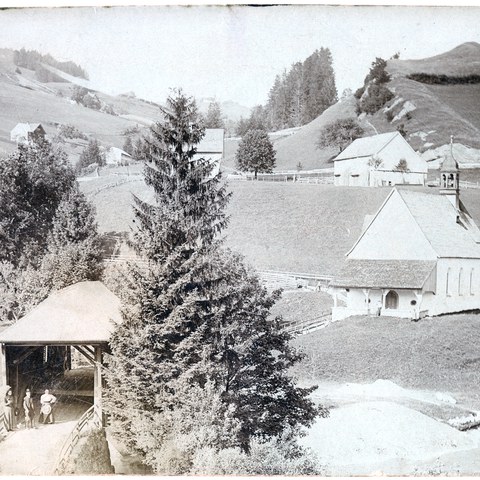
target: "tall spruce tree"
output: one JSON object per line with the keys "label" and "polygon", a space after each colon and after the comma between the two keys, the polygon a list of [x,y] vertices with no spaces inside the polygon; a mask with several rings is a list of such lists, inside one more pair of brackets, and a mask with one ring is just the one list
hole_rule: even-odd
{"label": "tall spruce tree", "polygon": [[208,161],[195,159],[196,147],[204,132],[197,120],[196,106],[192,99],[179,92],[161,109],[163,121],[154,125],[147,140],[145,178],[155,195],[155,203],[151,205],[135,197],[136,230],[132,241],[137,253],[147,260],[147,268],[133,267],[133,274],[124,280],[125,294],[124,322],[116,328],[111,342],[112,352],[106,374],[108,387],[105,406],[115,419],[114,428],[131,446],[143,452],[148,463],[159,473],[188,473],[196,451],[202,447],[218,449],[240,447],[248,451],[251,437],[264,439],[312,422],[319,410],[307,399],[311,390],[297,388],[286,370],[301,357],[289,344],[289,335],[279,329],[279,319],[268,319],[269,310],[279,293],[270,296],[259,282],[245,267],[239,257],[223,249],[219,235],[227,222],[225,210],[229,195],[219,176],[212,176],[213,167]]}

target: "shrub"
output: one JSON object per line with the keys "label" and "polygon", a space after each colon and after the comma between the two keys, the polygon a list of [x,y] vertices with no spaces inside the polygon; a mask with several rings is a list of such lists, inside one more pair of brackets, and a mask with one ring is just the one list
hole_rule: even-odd
{"label": "shrub", "polygon": [[114,469],[111,463],[110,455],[105,433],[103,429],[96,429],[88,432],[81,439],[73,451],[64,470],[61,474],[66,475],[93,475],[110,474],[114,473]]}
{"label": "shrub", "polygon": [[360,107],[361,111],[371,114],[375,113],[394,97],[394,94],[388,88],[381,84],[372,84],[368,87],[367,94],[363,96],[360,102]]}
{"label": "shrub", "polygon": [[355,91],[354,96],[355,98],[360,99],[364,93],[365,91],[365,86],[364,86],[362,87],[361,87]]}
{"label": "shrub", "polygon": [[198,450],[194,456],[192,466],[189,474],[201,475],[318,475],[322,473],[318,461],[312,452],[279,439],[275,439],[267,442],[261,442],[257,440],[252,441],[249,452],[247,453],[238,448],[224,449],[217,451],[212,448],[205,448]]}
{"label": "shrub", "polygon": [[80,131],[78,128],[71,124],[62,124],[58,126],[58,135],[64,138],[69,139],[73,139],[77,138],[85,140],[89,140],[88,139],[87,135]]}

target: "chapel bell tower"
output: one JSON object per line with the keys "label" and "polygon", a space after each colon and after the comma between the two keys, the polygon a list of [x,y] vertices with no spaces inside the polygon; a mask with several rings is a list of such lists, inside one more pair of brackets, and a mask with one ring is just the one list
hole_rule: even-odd
{"label": "chapel bell tower", "polygon": [[459,171],[458,164],[453,155],[453,136],[451,136],[449,153],[447,153],[440,169],[440,188],[441,186],[440,194],[445,195],[451,202],[458,211],[459,209]]}

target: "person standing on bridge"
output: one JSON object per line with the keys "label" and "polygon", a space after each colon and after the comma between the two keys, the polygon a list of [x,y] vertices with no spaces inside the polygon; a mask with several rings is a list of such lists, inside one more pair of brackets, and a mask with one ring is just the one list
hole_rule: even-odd
{"label": "person standing on bridge", "polygon": [[29,389],[27,389],[26,394],[23,401],[23,406],[25,414],[25,427],[29,429],[29,428],[33,428],[35,427],[34,422],[34,405],[33,400],[31,397],[31,393]]}
{"label": "person standing on bridge", "polygon": [[13,431],[15,428],[15,399],[11,388],[7,386],[7,389],[4,400],[4,415],[5,427],[7,431]]}
{"label": "person standing on bridge", "polygon": [[45,424],[47,423],[54,424],[53,406],[57,400],[55,396],[51,394],[47,388],[44,394],[40,397],[41,408],[40,413],[39,422]]}

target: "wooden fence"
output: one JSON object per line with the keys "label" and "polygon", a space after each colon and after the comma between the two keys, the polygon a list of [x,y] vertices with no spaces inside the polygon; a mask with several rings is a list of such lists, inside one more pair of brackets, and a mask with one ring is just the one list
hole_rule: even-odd
{"label": "wooden fence", "polygon": [[470,189],[479,189],[480,187],[480,186],[479,182],[473,182],[459,180],[459,184],[461,188]]}
{"label": "wooden fence", "polygon": [[326,326],[330,323],[331,319],[331,310],[327,310],[320,313],[317,317],[304,320],[293,320],[283,323],[282,327],[290,333],[295,334],[305,334],[318,329],[322,328]]}
{"label": "wooden fence", "polygon": [[280,288],[285,290],[289,290],[303,288],[315,290],[326,289],[328,286],[332,278],[331,276],[306,273],[289,272],[270,270],[259,270],[257,273],[264,284],[270,288],[275,289]]}
{"label": "wooden fence", "polygon": [[102,428],[102,421],[93,405],[81,417],[71,432],[64,444],[61,450],[54,468],[53,475],[61,475],[63,474],[68,461],[71,454],[86,429],[91,427]]}

